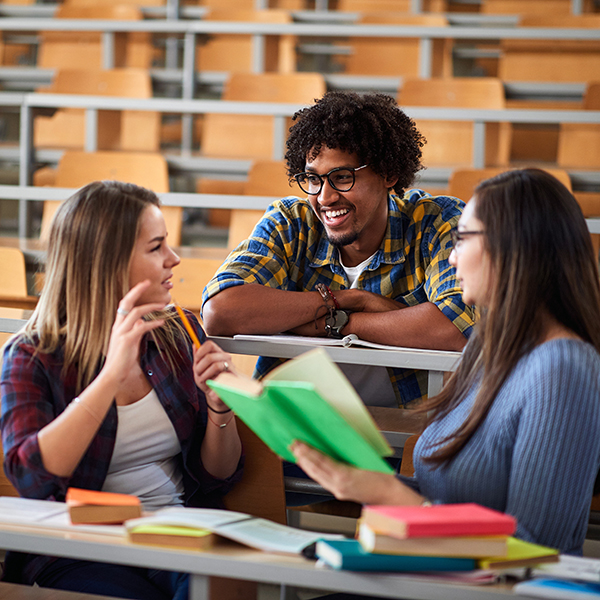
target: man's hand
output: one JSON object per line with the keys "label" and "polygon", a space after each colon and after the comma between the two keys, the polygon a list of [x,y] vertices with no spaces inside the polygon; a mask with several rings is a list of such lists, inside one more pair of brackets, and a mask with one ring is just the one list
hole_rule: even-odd
{"label": "man's hand", "polygon": [[349,290],[336,290],[334,294],[341,308],[353,312],[384,312],[406,308],[406,306],[392,299],[364,290],[351,289]]}

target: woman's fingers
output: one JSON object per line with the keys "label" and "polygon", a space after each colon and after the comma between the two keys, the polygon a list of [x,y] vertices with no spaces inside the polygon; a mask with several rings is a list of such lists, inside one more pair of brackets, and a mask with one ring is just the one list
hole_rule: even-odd
{"label": "woman's fingers", "polygon": [[334,461],[322,453],[299,441],[294,441],[290,448],[298,462],[299,466],[313,479],[322,486],[331,491],[331,485],[334,479],[340,475],[346,467],[343,465]]}
{"label": "woman's fingers", "polygon": [[211,341],[207,341],[198,349],[196,349],[194,356],[194,372],[196,377],[199,382],[203,383],[208,379],[214,378],[222,372],[227,371],[236,372],[233,366],[231,355],[225,352],[217,345]]}

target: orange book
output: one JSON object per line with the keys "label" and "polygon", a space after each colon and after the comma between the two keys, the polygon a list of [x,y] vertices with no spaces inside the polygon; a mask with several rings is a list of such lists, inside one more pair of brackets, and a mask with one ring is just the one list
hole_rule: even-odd
{"label": "orange book", "polygon": [[68,488],[66,496],[66,501],[72,524],[109,524],[122,523],[128,519],[141,517],[142,511],[142,506],[138,496],[74,488]]}

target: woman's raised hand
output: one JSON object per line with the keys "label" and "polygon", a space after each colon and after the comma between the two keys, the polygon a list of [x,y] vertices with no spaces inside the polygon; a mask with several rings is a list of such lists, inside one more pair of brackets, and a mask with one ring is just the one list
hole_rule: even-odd
{"label": "woman's raised hand", "polygon": [[165,303],[150,303],[137,306],[138,301],[151,283],[148,279],[134,286],[121,300],[112,328],[105,364],[103,368],[104,375],[110,375],[120,384],[139,361],[139,351],[141,339],[146,333],[163,325],[164,319],[145,321],[142,317],[165,307]]}

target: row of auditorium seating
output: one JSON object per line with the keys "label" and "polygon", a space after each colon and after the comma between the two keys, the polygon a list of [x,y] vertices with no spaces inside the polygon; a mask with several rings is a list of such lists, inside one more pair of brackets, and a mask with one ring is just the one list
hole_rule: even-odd
{"label": "row of auditorium seating", "polygon": [[[500,82],[483,79],[462,80],[458,79],[438,80],[404,81],[399,99],[402,104],[411,106],[426,105],[501,108],[506,106]],[[259,144],[259,134],[244,136],[241,128],[252,125],[247,117],[236,123],[233,115],[207,115],[197,120],[196,133],[204,156],[231,156],[232,149],[240,157],[257,158],[271,155],[272,133],[266,133],[264,147]],[[159,116],[152,113],[125,110],[123,114],[102,110],[99,125],[99,148],[111,150],[134,150],[155,151],[160,149]],[[88,73],[84,76],[63,70],[58,73],[51,88],[54,92],[128,95],[132,97],[150,97],[151,87],[148,73],[141,70],[135,75],[122,72],[115,88],[102,80],[107,74]],[[425,149],[425,163],[429,166],[448,165],[448,153],[444,148],[443,137],[452,139],[453,162],[468,164],[472,162],[471,124],[467,123],[446,123],[444,132],[440,123],[432,124],[420,121],[419,125],[430,142]],[[53,117],[37,117],[35,128],[35,147],[81,147],[83,132],[83,113],[72,109],[58,111]],[[304,96],[297,91],[285,96],[277,96],[273,86],[265,86],[264,81],[253,91],[246,88],[240,92],[235,83],[239,78],[237,74],[232,76],[223,94],[223,99],[254,100],[270,100],[307,103],[322,94],[324,87],[323,79],[315,74],[302,74],[306,79],[299,87]],[[506,165],[511,157],[511,127],[494,124],[487,126],[487,165]],[[208,192],[236,192],[244,182],[226,182],[204,178],[198,182],[196,190]],[[560,164],[576,168],[581,166],[579,159],[570,160],[567,148],[582,149],[578,141],[563,144],[557,152]],[[60,10],[75,10],[70,16],[82,15],[86,11],[93,17],[94,7],[73,7],[70,0]],[[589,127],[577,132],[571,130],[577,126],[564,126],[573,140],[582,135],[593,136],[598,134]],[[44,170],[36,178],[38,183],[52,183],[48,171]],[[269,132],[269,117],[265,117],[254,131]],[[358,4],[338,2],[336,7],[345,10],[359,8]],[[403,40],[357,40],[363,42],[403,43]],[[364,69],[384,62],[371,58]],[[474,88],[486,89],[487,96],[478,96],[479,92],[473,92]],[[51,134],[59,133],[62,139],[57,143],[52,141]],[[408,18],[443,18],[435,14]],[[252,140],[248,148],[244,148],[242,142],[245,138]],[[465,94],[457,90],[462,85],[471,90]],[[309,88],[307,82],[319,79],[314,88]],[[464,156],[457,155],[456,148],[465,148]],[[440,88],[449,85],[455,89],[445,92]],[[366,50],[357,53],[361,58],[369,55]],[[590,160],[594,153],[586,152],[584,158]],[[464,144],[457,141],[462,135],[467,140]],[[441,72],[448,69],[441,60]],[[385,56],[394,56],[394,52],[386,51]],[[64,140],[68,133],[72,140]],[[372,9],[377,2],[368,4]],[[528,158],[521,153],[519,159]],[[585,18],[597,18],[587,14]],[[409,52],[401,52],[403,58]],[[236,144],[229,143],[235,137]]]}
{"label": "row of auditorium seating", "polygon": [[[540,81],[589,81],[599,69],[600,42],[563,41],[557,44],[552,40],[503,40],[498,47],[500,59],[492,61],[487,59],[484,67],[488,75],[499,75],[503,80]],[[419,74],[420,39],[359,38],[330,42],[335,62],[331,69],[350,75],[415,76]],[[103,64],[102,43],[100,33],[54,32],[41,33],[36,65],[45,68],[101,68]],[[252,35],[221,34],[198,37],[196,60],[197,69],[202,72],[252,71]],[[116,34],[114,67],[149,67],[161,60],[159,50],[153,45],[150,33],[136,32]],[[119,4],[94,5],[80,4],[89,0],[67,0],[57,11],[56,18],[83,18],[137,20],[143,18],[139,7]],[[443,27],[448,25],[448,18],[441,14],[408,14],[397,11],[382,12],[367,4],[356,20],[363,24],[418,25]],[[264,70],[268,72],[291,72],[297,70],[299,59],[296,52],[299,40],[292,36],[266,36],[266,59]],[[520,25],[530,27],[598,28],[600,14],[568,15],[548,11],[542,14],[527,14],[520,19]],[[203,18],[207,20],[256,21],[279,23],[292,22],[291,12],[279,9],[253,10],[211,7]],[[453,39],[435,39],[433,45],[432,76],[449,76],[453,74]],[[3,64],[15,60],[14,52],[8,52]]]}
{"label": "row of auditorium seating", "polygon": [[[266,116],[207,114],[197,120],[196,132],[202,156],[257,159],[273,156],[273,118]],[[405,79],[398,95],[399,104],[407,106],[503,109],[507,107],[502,81],[494,78],[437,78],[427,79]],[[222,98],[228,100],[309,104],[324,93],[326,88],[324,78],[317,73],[269,74],[234,73],[228,78]],[[131,111],[100,111],[98,150],[156,151],[160,149],[160,116],[155,112]],[[142,70],[115,69],[110,71],[58,70],[51,90],[55,93],[140,97],[151,97],[149,75]],[[421,121],[416,122],[428,141],[424,149],[424,163],[428,166],[462,166],[472,164],[472,123],[463,122]],[[55,148],[80,149],[84,147],[85,125],[83,109],[60,109],[52,116],[37,116],[34,125],[34,144],[36,148]],[[562,124],[555,156],[546,158],[565,167],[596,168],[600,166],[600,153],[588,151],[599,136],[595,127]],[[486,165],[508,165],[511,158],[511,128],[505,124],[487,124]],[[581,107],[588,110],[600,110],[600,85],[589,84]],[[230,182],[230,187],[206,180],[197,191],[237,193],[240,183]],[[514,149],[521,160],[540,158],[525,155],[522,149]],[[37,184],[50,183],[45,175]]]}

